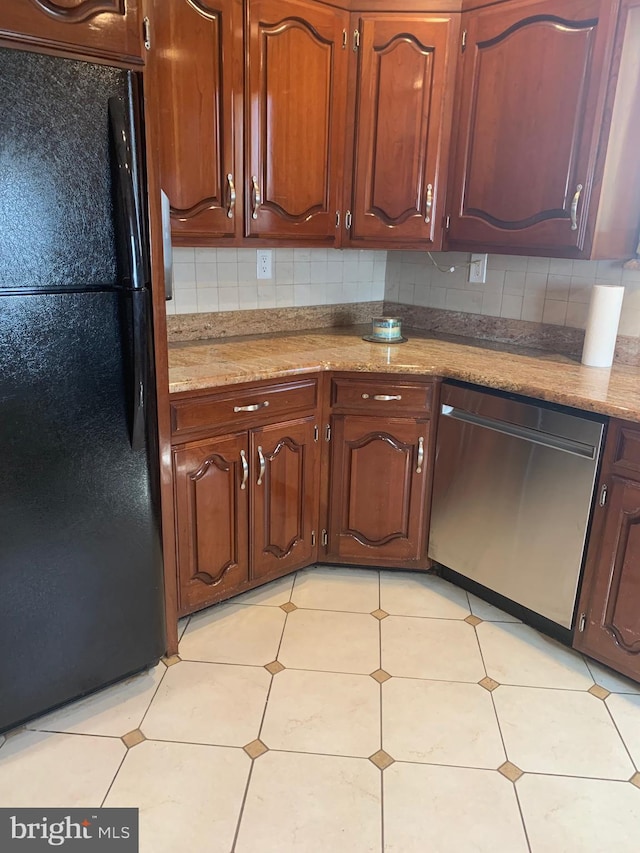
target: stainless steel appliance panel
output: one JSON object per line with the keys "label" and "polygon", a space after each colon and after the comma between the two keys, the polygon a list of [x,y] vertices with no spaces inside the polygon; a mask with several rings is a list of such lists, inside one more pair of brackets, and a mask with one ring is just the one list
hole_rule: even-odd
{"label": "stainless steel appliance panel", "polygon": [[533,405],[467,388],[444,385],[438,433],[429,550],[430,558],[563,626],[571,627],[604,424],[541,405]]}

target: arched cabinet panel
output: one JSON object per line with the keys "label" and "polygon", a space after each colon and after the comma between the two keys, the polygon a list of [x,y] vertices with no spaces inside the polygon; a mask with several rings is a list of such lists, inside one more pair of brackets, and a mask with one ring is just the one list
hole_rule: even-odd
{"label": "arched cabinet panel", "polygon": [[575,634],[575,644],[580,650],[625,674],[640,680],[640,544],[640,430],[634,425],[613,421],[607,439],[589,548]]}
{"label": "arched cabinet panel", "polygon": [[242,180],[236,155],[241,129],[236,120],[242,97],[242,27],[241,4],[234,0],[154,0],[155,82],[158,95],[159,124],[163,132],[159,140],[161,184],[170,201],[172,233],[177,242],[229,238],[240,232],[241,210],[238,185]]}
{"label": "arched cabinet panel", "polygon": [[423,515],[428,475],[429,422],[420,420],[380,417],[347,416],[334,416],[332,441],[329,537],[330,556],[347,561],[357,560],[384,565],[388,562],[418,560],[422,557],[424,545]]}
{"label": "arched cabinet panel", "polygon": [[343,29],[347,27],[348,16],[338,10],[303,0],[252,0],[249,4],[248,73],[246,116],[246,137],[248,172],[245,176],[246,212],[246,236],[282,238],[299,237],[326,245],[335,244],[343,149],[348,51],[343,46]]}
{"label": "arched cabinet panel", "polygon": [[452,35],[458,24],[452,16],[381,15],[362,17],[356,99],[351,241],[373,239],[397,243],[421,241],[431,247],[441,241],[448,152],[444,145],[450,120],[450,89],[453,84],[455,53]]}
{"label": "arched cabinet panel", "polygon": [[600,0],[569,0],[560,4],[549,0],[525,0],[474,11],[463,17],[463,27],[467,32],[459,85],[459,119],[450,195],[450,244],[484,244],[484,250],[493,246],[554,251],[582,250],[585,241],[601,118],[604,71],[616,15],[615,3],[605,3]]}
{"label": "arched cabinet panel", "polygon": [[246,433],[191,445],[187,448],[174,451],[174,469],[175,483],[180,600],[180,611],[187,612],[224,596],[225,592],[239,586],[248,576],[247,514],[248,510],[248,479],[244,477],[245,465],[248,469]]}
{"label": "arched cabinet panel", "polygon": [[141,0],[3,0],[0,15],[0,35],[20,41],[54,47],[85,55],[137,62],[143,62],[143,44]]}
{"label": "arched cabinet panel", "polygon": [[318,489],[319,459],[316,436],[316,418],[307,418],[292,422],[272,425],[251,432],[252,481],[252,579],[308,564],[312,560],[313,549],[315,506]]}

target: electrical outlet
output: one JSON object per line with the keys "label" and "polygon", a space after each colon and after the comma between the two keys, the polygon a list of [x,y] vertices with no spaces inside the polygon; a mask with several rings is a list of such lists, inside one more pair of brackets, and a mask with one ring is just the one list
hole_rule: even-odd
{"label": "electrical outlet", "polygon": [[257,279],[272,279],[272,250],[268,249],[259,249],[257,252]]}
{"label": "electrical outlet", "polygon": [[469,269],[468,281],[472,283],[485,283],[486,281],[487,264],[488,256],[487,254],[472,254]]}

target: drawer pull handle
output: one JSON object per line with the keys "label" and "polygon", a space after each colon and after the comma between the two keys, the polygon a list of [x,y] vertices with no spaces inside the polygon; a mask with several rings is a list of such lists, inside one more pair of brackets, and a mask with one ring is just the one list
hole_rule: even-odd
{"label": "drawer pull handle", "polygon": [[265,408],[269,406],[269,401],[264,401],[260,403],[241,406],[234,406],[233,413],[246,412],[253,412],[257,411],[262,408]]}
{"label": "drawer pull handle", "polygon": [[227,176],[227,180],[229,199],[227,209],[227,218],[232,219],[234,215],[234,211],[237,197],[233,176],[230,172]]}
{"label": "drawer pull handle", "polygon": [[361,398],[366,400],[370,398],[377,401],[398,401],[402,399],[402,395],[389,395],[379,394],[375,395],[371,398],[369,394],[363,393]]}
{"label": "drawer pull handle", "polygon": [[258,486],[262,485],[263,480],[266,470],[266,462],[261,445],[257,449],[259,460],[259,474],[257,482]]}
{"label": "drawer pull handle", "polygon": [[251,181],[252,207],[252,219],[256,220],[258,217],[258,211],[261,205],[262,201],[260,189],[257,176],[253,175]]}
{"label": "drawer pull handle", "polygon": [[431,222],[431,216],[433,204],[433,188],[432,184],[428,184],[427,188],[426,199],[426,204],[425,223],[428,224]]}
{"label": "drawer pull handle", "polygon": [[422,468],[424,460],[424,438],[420,436],[418,444],[418,449],[417,464],[416,473],[418,474],[422,473]]}
{"label": "drawer pull handle", "polygon": [[578,229],[577,216],[578,206],[583,186],[582,184],[578,184],[572,201],[570,214],[571,220],[571,230],[574,231]]}
{"label": "drawer pull handle", "polygon": [[249,475],[249,468],[247,459],[245,451],[241,449],[240,454],[243,474],[243,478],[240,486],[241,490],[245,490]]}

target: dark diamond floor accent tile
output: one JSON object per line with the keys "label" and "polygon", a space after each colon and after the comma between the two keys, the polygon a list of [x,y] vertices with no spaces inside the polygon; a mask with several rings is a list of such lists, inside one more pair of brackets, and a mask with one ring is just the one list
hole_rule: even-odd
{"label": "dark diamond floor accent tile", "polygon": [[524,775],[522,770],[514,764],[506,760],[501,766],[497,768],[499,773],[500,773],[512,782],[516,782],[522,775]]}
{"label": "dark diamond floor accent tile", "polygon": [[145,736],[140,729],[135,729],[126,734],[121,738],[124,743],[129,749],[134,747],[138,745],[146,740]]}
{"label": "dark diamond floor accent tile", "polygon": [[371,615],[375,618],[379,620],[386,618],[386,617],[390,615],[385,611],[379,608],[371,612]]}
{"label": "dark diamond floor accent tile", "polygon": [[588,691],[590,694],[599,699],[604,700],[610,695],[610,691],[607,690],[600,685],[594,684]]}
{"label": "dark diamond floor accent tile", "polygon": [[369,674],[371,677],[379,683],[381,684],[385,682],[391,678],[391,675],[382,669],[379,669]]}
{"label": "dark diamond floor accent tile", "polygon": [[244,751],[253,759],[257,759],[268,751],[268,748],[261,740],[257,739],[243,747]]}
{"label": "dark diamond floor accent tile", "polygon": [[368,758],[379,770],[384,770],[396,761],[387,753],[382,748]]}

